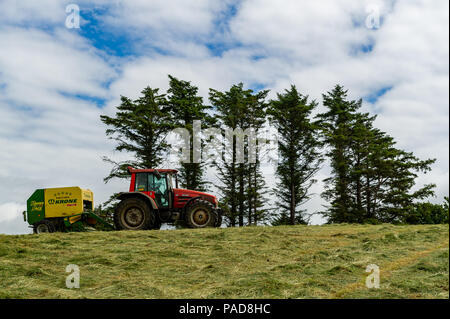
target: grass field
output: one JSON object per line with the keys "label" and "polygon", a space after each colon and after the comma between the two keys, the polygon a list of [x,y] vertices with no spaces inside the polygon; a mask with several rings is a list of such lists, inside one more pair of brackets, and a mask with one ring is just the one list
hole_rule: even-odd
{"label": "grass field", "polygon": [[[327,225],[314,226],[248,227],[244,228],[222,229],[119,232],[62,233],[34,235],[0,235],[0,298],[449,298],[449,225],[405,226],[381,225]],[[65,270],[68,264],[77,264],[80,269],[80,289],[67,289],[65,283],[67,274]],[[368,289],[365,284],[367,275],[366,266],[370,264],[377,264],[380,269],[380,289]]]}

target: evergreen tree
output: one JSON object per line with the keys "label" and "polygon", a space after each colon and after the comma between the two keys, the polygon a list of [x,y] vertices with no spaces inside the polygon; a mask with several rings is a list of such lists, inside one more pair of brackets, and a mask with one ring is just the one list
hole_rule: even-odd
{"label": "evergreen tree", "polygon": [[269,211],[266,204],[267,204],[266,196],[268,193],[265,181],[260,168],[260,161],[257,157],[257,162],[249,165],[249,169],[247,175],[248,180],[247,185],[248,213],[247,217],[248,225],[258,225],[258,223],[264,223],[269,217]]}
{"label": "evergreen tree", "polygon": [[408,224],[449,224],[449,197],[444,197],[444,203],[440,204],[435,204],[428,202],[422,202],[414,204],[408,215],[405,217],[404,222]]}
{"label": "evergreen tree", "polygon": [[134,158],[127,161],[117,163],[105,157],[104,160],[114,165],[109,175],[104,179],[106,183],[112,178],[124,178],[128,177],[127,166],[132,166],[136,168],[157,168],[163,161],[164,156],[167,152],[169,147],[165,140],[166,136],[173,127],[167,105],[167,101],[164,94],[158,94],[159,89],[153,89],[147,86],[141,93],[141,97],[134,101],[124,96],[121,96],[121,104],[117,107],[117,111],[114,118],[105,115],[101,115],[101,121],[108,126],[106,133],[109,138],[117,142],[116,151],[123,152],[130,152]]}
{"label": "evergreen tree", "polygon": [[[248,105],[248,123],[251,129],[253,129],[255,133],[255,140],[253,141],[255,148],[255,156],[254,163],[248,163],[246,167],[247,179],[247,194],[248,208],[247,221],[248,225],[258,225],[258,222],[264,222],[268,217],[268,210],[266,206],[266,196],[268,193],[265,181],[261,171],[261,158],[264,145],[261,145],[258,137],[260,131],[266,122],[266,113],[268,104],[263,101],[269,91],[264,91],[262,95],[254,95],[250,97],[250,102]],[[247,160],[249,157],[247,153]]]}
{"label": "evergreen tree", "polygon": [[271,121],[278,131],[279,162],[276,170],[276,174],[279,180],[274,190],[277,215],[274,219],[273,224],[306,224],[301,207],[310,197],[310,188],[316,181],[313,177],[318,171],[323,160],[320,151],[320,143],[318,137],[318,125],[310,120],[311,113],[318,104],[314,101],[308,102],[308,96],[304,96],[297,91],[296,87],[292,85],[290,89],[281,94],[277,94],[277,99],[271,101],[268,113]]}
{"label": "evergreen tree", "polygon": [[[238,128],[244,131],[254,126],[257,128],[257,124],[264,118],[264,100],[267,95],[268,91],[262,91],[255,93],[251,90],[244,90],[242,83],[231,87],[229,91],[221,92],[210,88],[210,100],[216,112],[219,126],[223,128],[228,128],[234,130]],[[228,217],[230,226],[243,226],[246,213],[249,209],[248,190],[248,179],[246,179],[249,167],[248,163],[238,163],[237,159],[239,150],[236,147],[236,135],[230,145],[224,145],[225,151],[229,156],[223,156],[212,164],[217,168],[222,185],[217,187],[221,190],[223,197],[223,201],[227,208],[228,212],[227,217]],[[245,159],[248,159],[248,154],[245,149]]]}
{"label": "evergreen tree", "polygon": [[207,182],[203,179],[206,167],[204,162],[198,163],[194,163],[193,154],[193,124],[194,120],[201,120],[204,125],[209,126],[214,123],[214,118],[207,113],[210,107],[203,104],[203,98],[198,95],[198,88],[187,81],[180,80],[170,75],[169,76],[168,104],[171,116],[175,126],[178,128],[184,128],[188,130],[191,136],[190,141],[190,163],[185,163],[181,162],[178,174],[182,187],[189,189],[201,191],[205,191]]}
{"label": "evergreen tree", "polygon": [[433,159],[421,160],[409,152],[396,148],[394,139],[386,134],[375,129],[376,137],[371,141],[370,150],[370,155],[366,166],[369,170],[363,174],[366,181],[366,186],[364,190],[366,201],[366,213],[362,222],[374,220],[382,222],[400,222],[410,213],[412,208],[417,200],[421,200],[434,195],[435,184],[425,185],[413,191],[412,190],[419,172],[425,173],[431,170],[431,165],[436,161]]}
{"label": "evergreen tree", "polygon": [[332,176],[324,180],[326,187],[322,197],[330,202],[331,206],[325,216],[329,217],[329,222],[357,222],[359,212],[355,212],[352,204],[350,193],[350,185],[351,181],[350,172],[352,164],[352,159],[350,156],[350,147],[352,140],[351,132],[356,112],[361,106],[362,100],[356,101],[347,101],[347,93],[342,86],[336,85],[332,91],[323,95],[323,105],[327,108],[327,112],[318,115],[319,120],[323,131],[324,142],[328,146],[328,150],[326,154],[329,158],[332,172]]}
{"label": "evergreen tree", "polygon": [[359,223],[368,222],[401,222],[409,212],[415,201],[433,195],[434,184],[425,185],[417,190],[412,191],[418,172],[427,173],[435,159],[421,160],[409,152],[396,148],[394,139],[373,126],[376,117],[359,111],[362,101],[350,101],[346,100],[347,92],[338,84],[334,89],[323,96],[327,112],[318,115],[323,133],[323,138],[328,149],[327,153],[332,170],[332,176],[326,179],[326,188],[322,196],[332,204],[327,211],[323,213],[330,223],[339,222]]}
{"label": "evergreen tree", "polygon": [[372,141],[377,138],[381,138],[376,130],[373,129],[372,123],[375,117],[370,117],[369,114],[356,113],[354,116],[354,122],[351,129],[350,153],[353,163],[351,167],[349,175],[350,183],[349,192],[353,199],[353,204],[348,208],[353,212],[354,222],[362,222],[364,218],[370,218],[371,209],[370,206],[370,195],[366,191],[372,177],[371,174],[371,166],[368,162],[373,151],[370,147],[375,146]]}

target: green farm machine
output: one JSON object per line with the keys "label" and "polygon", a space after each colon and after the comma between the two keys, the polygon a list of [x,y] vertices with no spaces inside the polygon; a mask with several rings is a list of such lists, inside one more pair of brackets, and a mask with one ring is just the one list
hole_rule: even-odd
{"label": "green farm machine", "polygon": [[93,195],[92,191],[75,187],[63,187],[59,188],[37,189],[30,197],[27,202],[27,211],[24,212],[24,219],[32,226],[35,233],[62,231],[71,231],[69,230],[80,231],[85,230],[85,225],[96,226],[97,223],[103,224],[107,228],[114,229],[111,225],[106,222],[100,217],[93,213]]}

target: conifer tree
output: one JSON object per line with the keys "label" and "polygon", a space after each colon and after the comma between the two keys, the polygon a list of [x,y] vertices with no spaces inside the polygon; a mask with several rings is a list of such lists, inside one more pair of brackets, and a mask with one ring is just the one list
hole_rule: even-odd
{"label": "conifer tree", "polygon": [[212,108],[203,104],[203,98],[198,95],[198,88],[187,81],[180,80],[170,75],[169,75],[168,104],[171,117],[175,127],[180,128],[184,128],[188,130],[190,134],[189,148],[190,150],[190,163],[185,163],[181,162],[178,175],[182,187],[189,189],[201,191],[205,191],[207,182],[204,179],[206,166],[206,162],[194,163],[193,152],[193,124],[194,120],[200,120],[203,125],[209,126],[213,124],[214,120],[212,116],[207,112]]}
{"label": "conifer tree", "polygon": [[[244,90],[242,83],[231,87],[229,91],[221,92],[210,88],[210,100],[216,112],[219,127],[234,130],[238,128],[244,131],[257,123],[264,118],[264,100],[267,95],[268,91],[262,91],[255,93],[251,90]],[[223,156],[214,163],[221,181],[222,185],[218,186],[223,195],[223,202],[227,205],[229,224],[231,226],[243,226],[246,214],[249,208],[249,201],[247,197],[248,191],[248,179],[246,179],[249,167],[246,161],[248,153],[245,149],[244,163],[238,163],[237,159],[238,153],[236,146],[236,135],[230,145],[224,145],[225,151],[230,156]]]}
{"label": "conifer tree", "polygon": [[[262,96],[255,95],[250,100],[248,107],[248,122],[251,129],[254,130],[255,136],[255,140],[253,141],[255,149],[255,154],[254,163],[248,163],[246,167],[248,179],[247,186],[247,194],[248,208],[247,221],[248,225],[258,225],[258,222],[265,222],[268,218],[268,210],[266,197],[268,193],[265,180],[261,171],[261,157],[265,151],[263,142],[258,139],[260,131],[266,122],[267,118],[267,110],[268,104],[262,101]],[[264,91],[264,99],[269,91]],[[248,153],[246,158],[249,158]]]}
{"label": "conifer tree", "polygon": [[331,205],[326,215],[330,222],[357,221],[358,217],[358,213],[354,211],[350,194],[350,185],[351,181],[350,172],[352,164],[352,159],[350,156],[350,148],[352,141],[351,130],[357,111],[361,106],[362,100],[356,101],[351,101],[347,100],[347,93],[342,86],[336,85],[332,91],[323,95],[323,105],[327,108],[326,112],[318,115],[323,133],[324,142],[328,147],[326,155],[329,156],[332,176],[324,180],[326,187],[322,195]]}
{"label": "conifer tree", "polygon": [[167,101],[164,94],[159,94],[159,89],[154,89],[147,87],[140,93],[143,95],[134,101],[124,96],[121,96],[121,104],[117,107],[117,111],[114,117],[103,115],[100,116],[102,122],[107,125],[106,133],[109,138],[117,142],[115,150],[121,152],[126,152],[130,153],[130,160],[122,162],[115,162],[104,156],[104,160],[114,165],[110,173],[104,180],[107,182],[113,178],[124,178],[128,177],[127,166],[132,166],[136,168],[156,168],[162,164],[164,157],[169,150],[170,145],[167,144],[166,138],[173,126],[168,110]]}
{"label": "conifer tree", "polygon": [[332,170],[332,175],[325,180],[326,188],[322,195],[331,204],[328,210],[322,213],[330,223],[339,222],[357,223],[372,222],[401,222],[413,206],[415,201],[423,199],[434,194],[433,189],[435,184],[428,184],[412,192],[418,172],[426,173],[431,169],[434,159],[421,160],[409,152],[396,148],[396,141],[391,137],[373,126],[376,116],[360,112],[362,100],[354,101],[347,100],[347,92],[338,84],[332,91],[323,95],[323,104],[327,108],[326,112],[318,115],[327,152]]}
{"label": "conifer tree", "polygon": [[308,97],[299,93],[293,84],[290,89],[281,94],[277,94],[277,99],[271,101],[268,112],[270,120],[275,126],[278,131],[279,162],[275,172],[279,180],[274,191],[276,198],[275,202],[276,206],[274,210],[277,212],[273,222],[274,225],[285,224],[306,224],[301,207],[310,197],[310,187],[317,181],[313,178],[319,169],[323,160],[320,151],[320,142],[318,136],[318,125],[311,120],[311,113],[318,104],[314,101],[308,101]]}

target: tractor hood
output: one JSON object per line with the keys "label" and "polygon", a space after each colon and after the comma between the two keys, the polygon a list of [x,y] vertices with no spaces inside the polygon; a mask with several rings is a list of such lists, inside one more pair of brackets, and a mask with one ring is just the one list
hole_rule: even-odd
{"label": "tractor hood", "polygon": [[217,207],[218,202],[216,196],[207,193],[191,190],[176,188],[174,190],[173,188],[175,198],[181,199],[185,199],[189,200],[191,198],[196,197],[200,197],[204,200],[206,200],[210,202],[215,206]]}

